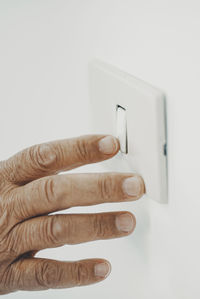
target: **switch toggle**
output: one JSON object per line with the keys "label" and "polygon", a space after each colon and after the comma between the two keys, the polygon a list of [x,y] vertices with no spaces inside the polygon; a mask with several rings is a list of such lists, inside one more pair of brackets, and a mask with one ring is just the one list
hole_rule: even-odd
{"label": "switch toggle", "polygon": [[127,132],[127,128],[126,113],[126,109],[123,107],[119,105],[117,105],[116,108],[116,130],[117,130],[116,134],[118,139],[119,139],[120,145],[120,149],[121,153],[126,154],[128,153],[128,149]]}

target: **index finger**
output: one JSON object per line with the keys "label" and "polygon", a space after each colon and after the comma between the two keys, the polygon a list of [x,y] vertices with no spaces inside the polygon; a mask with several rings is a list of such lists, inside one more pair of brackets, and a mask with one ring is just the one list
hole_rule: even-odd
{"label": "index finger", "polygon": [[22,185],[39,178],[75,168],[83,165],[102,161],[113,157],[119,150],[119,142],[117,138],[109,135],[85,135],[86,136],[75,137],[77,138],[58,140],[32,146],[19,152],[7,160],[2,162],[2,171],[9,182],[16,184]]}

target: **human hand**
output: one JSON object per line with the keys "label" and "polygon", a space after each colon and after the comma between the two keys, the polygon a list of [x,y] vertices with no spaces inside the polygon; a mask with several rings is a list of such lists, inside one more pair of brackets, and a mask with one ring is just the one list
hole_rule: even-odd
{"label": "human hand", "polygon": [[89,284],[98,282],[107,277],[110,271],[110,263],[103,259],[90,259],[72,262],[65,262],[33,257],[39,250],[61,246],[65,244],[74,244],[96,240],[115,238],[126,236],[133,232],[135,225],[135,216],[126,211],[91,214],[63,214],[49,215],[49,213],[77,206],[86,206],[109,202],[121,202],[139,199],[143,194],[145,189],[142,177],[128,173],[101,173],[79,174],[68,174],[56,175],[61,171],[69,170],[82,165],[106,160],[114,156],[119,151],[119,143],[117,139],[111,136],[99,135],[89,135],[76,138],[55,141],[33,146],[22,151],[7,160],[0,162],[0,295],[20,290],[42,290],[52,288],[64,288]]}

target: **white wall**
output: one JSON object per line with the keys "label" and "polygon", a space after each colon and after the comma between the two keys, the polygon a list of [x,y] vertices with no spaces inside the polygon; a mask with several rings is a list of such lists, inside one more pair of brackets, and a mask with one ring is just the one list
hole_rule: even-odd
{"label": "white wall", "polygon": [[[135,213],[137,220],[137,228],[133,235],[119,240],[101,241],[75,246],[65,246],[59,249],[45,250],[38,256],[67,260],[94,257],[108,258],[113,266],[113,272],[107,280],[97,285],[73,289],[41,292],[37,293],[38,298],[52,298],[56,295],[62,298],[103,298],[150,299],[195,299],[200,297],[199,281],[200,277],[200,239],[199,235],[200,221],[200,193],[199,189],[200,171],[199,113],[200,87],[200,4],[197,0],[68,0],[0,0],[0,127],[1,145],[0,158],[4,159],[26,146],[45,141],[90,133],[87,65],[89,60],[96,57],[106,61],[166,91],[168,103],[169,141],[169,171],[170,197],[168,205],[160,205],[144,198],[134,203],[106,205],[72,210],[82,212],[127,209]],[[20,292],[6,297],[35,298],[35,293]],[[103,171],[102,165],[94,165],[77,171]]]}

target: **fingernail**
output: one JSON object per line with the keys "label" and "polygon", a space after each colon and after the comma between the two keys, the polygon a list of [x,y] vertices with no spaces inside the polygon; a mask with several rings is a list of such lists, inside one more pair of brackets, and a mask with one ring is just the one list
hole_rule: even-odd
{"label": "fingernail", "polygon": [[136,176],[132,176],[134,177],[130,177],[124,180],[122,186],[124,192],[129,196],[136,196],[140,195],[140,194],[142,190],[142,185],[143,183],[140,177]]}
{"label": "fingernail", "polygon": [[107,136],[103,138],[99,141],[99,149],[102,153],[107,154],[111,154],[117,151],[118,145],[116,138],[115,138],[111,136]]}
{"label": "fingernail", "polygon": [[96,264],[95,266],[94,273],[95,271],[95,276],[104,277],[108,276],[111,270],[111,266],[107,263],[98,263],[100,264]]}
{"label": "fingernail", "polygon": [[116,226],[118,230],[124,232],[128,232],[132,231],[135,226],[135,222],[134,217],[127,213],[125,214],[126,213],[122,214],[121,214],[116,217]]}

